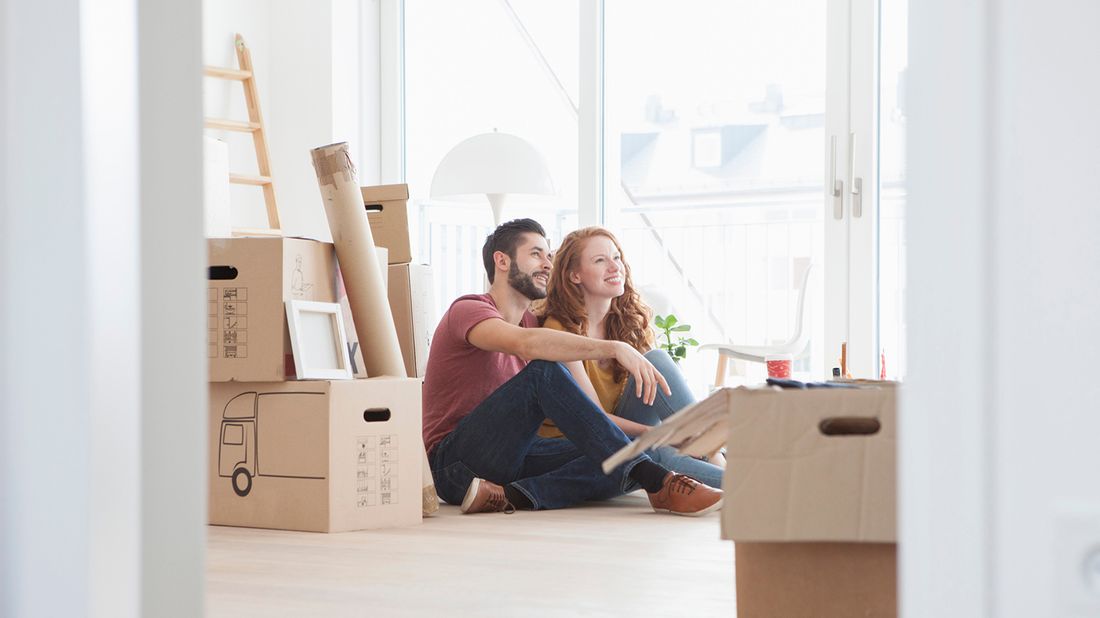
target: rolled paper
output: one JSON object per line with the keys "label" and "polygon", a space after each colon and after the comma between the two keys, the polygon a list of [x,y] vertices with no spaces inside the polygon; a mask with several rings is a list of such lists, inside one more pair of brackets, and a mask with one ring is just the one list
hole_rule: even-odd
{"label": "rolled paper", "polygon": [[353,164],[345,142],[312,149],[311,154],[352,315],[360,340],[360,345],[367,374],[371,377],[384,376],[407,377],[382,271],[387,266],[379,261]]}

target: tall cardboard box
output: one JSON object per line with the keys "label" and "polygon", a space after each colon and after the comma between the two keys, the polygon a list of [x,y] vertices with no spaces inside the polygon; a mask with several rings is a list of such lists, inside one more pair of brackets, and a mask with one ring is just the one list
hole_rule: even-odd
{"label": "tall cardboard box", "polygon": [[395,324],[402,354],[408,376],[423,377],[436,320],[434,295],[433,274],[430,266],[415,264],[398,264],[389,266],[388,291],[389,301]]}
{"label": "tall cardboard box", "polygon": [[208,239],[208,339],[209,379],[216,382],[229,381],[257,382],[293,379],[295,375],[284,301],[293,299],[335,303],[335,256],[332,244],[301,238],[245,237]]}
{"label": "tall cardboard box", "polygon": [[738,615],[744,617],[764,616],[805,617],[896,616],[896,388],[888,382],[878,386],[849,389],[774,390],[770,389],[727,389],[729,417],[726,472],[723,485],[726,496],[722,512],[722,536],[734,540]]}
{"label": "tall cardboard box", "polygon": [[209,411],[209,520],[210,524],[323,532],[336,532],[420,524],[422,507],[421,383],[418,379],[384,377],[362,380],[244,383],[211,383]]}
{"label": "tall cardboard box", "polygon": [[389,264],[399,264],[412,262],[407,212],[408,188],[406,184],[396,184],[367,187],[361,187],[361,191],[375,245],[379,247],[386,247],[389,252]]}

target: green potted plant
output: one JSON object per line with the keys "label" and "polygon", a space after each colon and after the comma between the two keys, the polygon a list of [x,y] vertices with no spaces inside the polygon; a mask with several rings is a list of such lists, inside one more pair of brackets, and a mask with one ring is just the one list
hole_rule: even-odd
{"label": "green potted plant", "polygon": [[686,336],[692,327],[688,324],[679,322],[677,317],[671,313],[666,316],[656,315],[653,322],[659,330],[658,339],[658,346],[666,351],[674,361],[678,363],[685,358],[689,346],[699,346],[699,342],[694,339]]}

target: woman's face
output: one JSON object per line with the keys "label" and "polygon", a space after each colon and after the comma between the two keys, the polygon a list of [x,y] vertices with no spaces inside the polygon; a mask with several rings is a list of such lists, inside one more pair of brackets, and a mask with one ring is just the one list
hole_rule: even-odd
{"label": "woman's face", "polygon": [[569,277],[572,282],[580,286],[586,298],[601,299],[615,298],[624,294],[626,271],[618,250],[612,240],[605,236],[599,235],[587,239],[581,251],[577,269],[571,272]]}

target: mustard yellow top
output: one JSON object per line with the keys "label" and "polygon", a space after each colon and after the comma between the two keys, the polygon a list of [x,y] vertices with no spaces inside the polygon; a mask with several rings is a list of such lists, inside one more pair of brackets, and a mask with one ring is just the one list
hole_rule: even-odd
{"label": "mustard yellow top", "polygon": [[[612,415],[622,395],[627,381],[625,377],[620,381],[615,382],[611,365],[605,367],[600,365],[600,361],[592,360],[587,360],[582,362],[586,373],[592,383],[598,397],[600,406],[608,415]],[[540,437],[563,437],[562,433],[551,420],[545,419],[539,431]],[[564,326],[555,318],[547,317],[543,326],[554,330],[565,331]]]}

